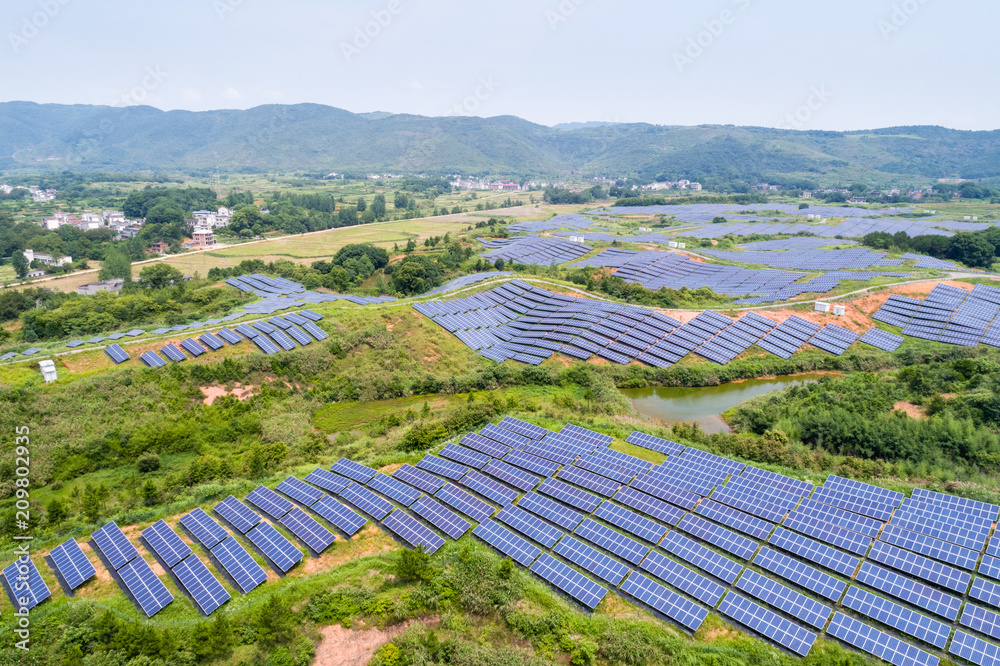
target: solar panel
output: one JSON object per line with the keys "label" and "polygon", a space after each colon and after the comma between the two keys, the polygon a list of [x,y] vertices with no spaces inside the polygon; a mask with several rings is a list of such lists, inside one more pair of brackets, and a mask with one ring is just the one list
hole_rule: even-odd
{"label": "solar panel", "polygon": [[248,507],[233,496],[231,494],[221,502],[214,506],[213,510],[223,518],[240,533],[244,534],[256,525],[261,522],[262,518]]}
{"label": "solar panel", "polygon": [[397,509],[383,521],[383,525],[389,529],[415,548],[419,546],[423,547],[426,553],[432,554],[445,544],[445,540],[401,509]]}
{"label": "solar panel", "polygon": [[444,485],[444,481],[435,476],[413,466],[406,464],[392,473],[393,477],[398,479],[422,491],[433,494]]}
{"label": "solar panel", "polygon": [[492,520],[485,520],[473,530],[473,535],[481,539],[515,561],[523,566],[529,566],[542,554],[538,548],[499,524]]}
{"label": "solar panel", "polygon": [[533,442],[534,440],[514,433],[508,430],[492,424],[488,424],[480,432],[481,435],[494,440],[518,450]]}
{"label": "solar panel", "polygon": [[207,350],[193,338],[188,338],[180,342],[180,347],[195,357],[199,356],[207,352]]}
{"label": "solar panel", "polygon": [[162,354],[172,361],[179,362],[186,360],[186,355],[178,348],[172,344],[168,344],[160,349]]}
{"label": "solar panel", "polygon": [[370,480],[367,485],[374,490],[406,506],[410,505],[418,499],[423,494],[392,477],[379,473]]}
{"label": "solar panel", "polygon": [[96,574],[96,570],[79,545],[74,539],[69,539],[52,550],[50,555],[58,573],[69,589],[74,590]]}
{"label": "solar panel", "polygon": [[254,344],[263,352],[268,355],[272,355],[280,352],[281,350],[272,340],[265,335],[259,334],[251,338]]}
{"label": "solar panel", "polygon": [[951,630],[950,626],[922,615],[905,607],[856,587],[852,585],[843,601],[843,605],[857,612],[942,649],[947,643]]}
{"label": "solar panel", "polygon": [[630,487],[622,487],[615,495],[613,499],[640,512],[671,525],[677,524],[686,513],[682,510],[647,494]]}
{"label": "solar panel", "polygon": [[837,612],[827,629],[827,634],[897,666],[938,666],[939,658],[865,624]]}
{"label": "solar panel", "polygon": [[230,575],[242,592],[246,594],[267,580],[267,574],[264,570],[251,556],[234,537],[228,537],[211,550],[212,555],[216,558],[224,570]]}
{"label": "solar panel", "polygon": [[589,471],[571,465],[562,468],[558,473],[559,478],[606,497],[612,497],[622,485]]}
{"label": "solar panel", "polygon": [[355,507],[371,516],[376,520],[381,520],[395,508],[393,504],[364,487],[356,483],[352,483],[338,493],[342,497],[349,502]]}
{"label": "solar panel", "polygon": [[545,494],[570,506],[588,513],[593,512],[602,500],[591,494],[558,480],[549,478],[545,480],[538,488],[538,492]]}
{"label": "solar panel", "polygon": [[304,330],[317,341],[322,341],[330,336],[318,326],[311,322],[302,323],[301,325]]}
{"label": "solar panel", "polygon": [[[557,463],[522,451],[512,451],[504,457],[503,461],[515,466],[543,476],[551,476],[555,474],[561,466]],[[536,479],[535,484],[536,486],[540,479]]]}
{"label": "solar panel", "polygon": [[649,543],[657,544],[667,532],[667,528],[639,514],[624,508],[610,501],[604,501],[594,513],[594,517],[599,518]]}
{"label": "solar panel", "polygon": [[452,511],[428,496],[424,495],[410,507],[413,511],[453,539],[457,539],[462,536],[471,528],[471,524]]}
{"label": "solar panel", "polygon": [[173,568],[176,564],[189,556],[192,552],[190,547],[181,540],[165,521],[161,519],[141,532],[141,536],[151,548],[169,568]]}
{"label": "solar panel", "polygon": [[961,594],[965,594],[971,580],[971,574],[929,559],[881,541],[875,544],[868,556],[870,560],[873,560]]}
{"label": "solar panel", "polygon": [[680,444],[644,433],[635,431],[625,440],[634,445],[671,456],[679,455],[686,447]]}
{"label": "solar panel", "polygon": [[607,594],[608,590],[564,564],[547,553],[542,553],[538,560],[531,565],[530,570],[589,609],[593,610]]}
{"label": "solar panel", "polygon": [[312,510],[349,536],[356,534],[369,521],[330,496],[326,496],[310,508]]}
{"label": "solar panel", "polygon": [[783,523],[785,527],[828,543],[858,555],[864,555],[872,543],[873,539],[830,523],[807,516],[799,512],[792,512]]}
{"label": "solar panel", "polygon": [[463,446],[480,452],[495,458],[502,458],[511,451],[510,447],[484,437],[475,433],[468,433],[460,442]]}
{"label": "solar panel", "polygon": [[350,480],[346,478],[322,468],[318,468],[305,477],[306,481],[322,489],[332,493],[338,493],[351,484]]}
{"label": "solar panel", "polygon": [[540,440],[546,435],[550,433],[550,431],[539,426],[511,417],[507,416],[497,425],[520,435],[535,440]]}
{"label": "solar panel", "polygon": [[452,480],[457,480],[462,478],[470,469],[463,465],[431,455],[427,455],[417,463],[417,467],[424,470]]}
{"label": "solar panel", "polygon": [[803,622],[818,629],[823,629],[833,610],[829,607],[747,568],[737,582],[737,588]]}
{"label": "solar panel", "polygon": [[290,532],[309,547],[315,553],[320,553],[335,542],[336,536],[299,507],[294,507],[280,521]]}
{"label": "solar panel", "polygon": [[708,611],[641,574],[633,571],[621,586],[623,592],[644,603],[658,611],[692,632],[697,631],[708,615]]}
{"label": "solar panel", "polygon": [[[952,621],[956,620],[962,600],[891,571],[877,566],[869,562],[864,562],[856,577],[856,581]],[[969,595],[974,597],[975,585]]]}
{"label": "solar panel", "polygon": [[216,351],[223,348],[225,344],[221,339],[211,332],[206,332],[198,338],[198,342],[212,350]]}
{"label": "solar panel", "polygon": [[970,634],[957,630],[954,638],[949,648],[949,652],[981,666],[993,666],[1000,662],[1000,648]]}
{"label": "solar panel", "polygon": [[768,540],[770,544],[845,576],[852,576],[857,569],[860,560],[854,557],[811,539],[791,532],[779,526]]}
{"label": "solar panel", "polygon": [[496,515],[495,519],[513,528],[546,548],[551,548],[565,533],[542,521],[518,506],[511,505],[504,508]]}
{"label": "solar panel", "polygon": [[229,593],[197,556],[193,554],[173,568],[173,572],[199,608],[205,615],[209,615],[232,597]]}
{"label": "solar panel", "polygon": [[376,470],[370,468],[345,458],[341,458],[331,467],[331,471],[351,479],[362,484],[366,484],[370,479],[376,475]]}
{"label": "solar panel", "polygon": [[460,482],[462,485],[476,492],[486,498],[503,506],[511,503],[516,500],[519,494],[517,491],[486,476],[477,471],[471,470]]}
{"label": "solar panel", "polygon": [[476,469],[481,469],[491,460],[491,456],[480,453],[467,448],[448,443],[439,453],[440,456],[460,463]]}
{"label": "solar panel", "polygon": [[161,580],[156,576],[147,562],[142,557],[137,557],[120,569],[118,573],[130,594],[147,616],[151,617],[173,601],[173,597]]}
{"label": "solar panel", "polygon": [[730,527],[738,531],[760,539],[766,539],[774,528],[773,524],[706,498],[696,508],[696,513],[723,525]]}
{"label": "solar panel", "polygon": [[436,493],[435,497],[468,516],[477,522],[481,522],[493,514],[497,510],[491,505],[462,490],[451,484],[446,484]]}
{"label": "solar panel", "polygon": [[636,476],[630,484],[631,487],[657,498],[691,511],[701,498],[694,493],[648,475]]}
{"label": "solar panel", "polygon": [[270,523],[263,522],[247,533],[247,537],[256,547],[260,549],[263,553],[274,566],[284,573],[288,571],[303,558],[303,554],[285,537],[276,530]]}
{"label": "solar panel", "polygon": [[695,572],[663,555],[659,551],[653,550],[641,564],[641,568],[659,579],[664,581],[676,588],[687,593],[706,604],[714,608],[725,591],[724,587]]}
{"label": "solar panel", "polygon": [[729,592],[718,607],[719,612],[727,616],[795,653],[803,656],[807,656],[817,636],[738,594]]}
{"label": "solar panel", "polygon": [[712,544],[743,559],[750,559],[760,544],[714,524],[690,513],[678,524],[678,528],[702,540]]}
{"label": "solar panel", "polygon": [[276,490],[305,506],[310,506],[314,504],[325,496],[323,492],[299,479],[290,475],[276,487]]}
{"label": "solar panel", "polygon": [[117,365],[122,363],[130,359],[130,356],[117,344],[105,348],[104,353]]}
{"label": "solar panel", "polygon": [[30,610],[50,597],[51,593],[30,557],[25,554],[3,569],[3,575],[10,590],[13,594],[12,602],[16,610],[25,609]]}
{"label": "solar panel", "polygon": [[155,352],[151,351],[147,351],[140,356],[140,361],[149,368],[157,368],[166,366],[166,361]]}
{"label": "solar panel", "polygon": [[112,521],[91,534],[91,538],[114,570],[118,570],[126,564],[139,556],[137,549],[125,536],[116,523]]}
{"label": "solar panel", "polygon": [[252,491],[246,497],[247,502],[248,501],[275,520],[279,520],[294,507],[293,503],[267,487],[260,485]]}
{"label": "solar panel", "polygon": [[974,630],[995,638],[1000,638],[1000,615],[991,611],[971,603],[966,603],[963,608],[962,615],[960,619],[961,624]]}
{"label": "solar panel", "polygon": [[190,532],[197,541],[210,550],[228,537],[228,533],[202,509],[199,507],[181,517],[178,522]]}
{"label": "solar panel", "polygon": [[676,531],[669,532],[659,546],[663,549],[727,583],[733,583],[744,568],[739,564],[692,540]]}
{"label": "solar panel", "polygon": [[241,343],[243,338],[233,331],[229,329],[221,329],[217,334],[219,338],[220,338],[231,345],[235,345]]}
{"label": "solar panel", "polygon": [[768,547],[764,547],[754,556],[753,563],[805,589],[836,602],[840,600],[847,586],[844,582],[805,564],[784,555]]}

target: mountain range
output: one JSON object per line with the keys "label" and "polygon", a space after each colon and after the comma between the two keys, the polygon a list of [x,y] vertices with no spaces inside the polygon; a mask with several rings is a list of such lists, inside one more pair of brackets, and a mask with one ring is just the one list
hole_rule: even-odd
{"label": "mountain range", "polygon": [[0,171],[17,172],[38,170],[198,172],[218,169],[231,172],[379,173],[390,172],[541,178],[597,175],[700,180],[707,182],[766,181],[777,183],[805,180],[821,185],[863,181],[882,184],[927,184],[943,178],[1000,179],[1000,131],[961,131],[931,126],[896,127],[863,131],[804,131],[738,126],[664,126],[640,123],[570,123],[550,128],[515,117],[435,117],[382,113],[355,114],[338,108],[314,104],[260,106],[249,110],[163,111],[147,106],[121,107],[0,102]]}

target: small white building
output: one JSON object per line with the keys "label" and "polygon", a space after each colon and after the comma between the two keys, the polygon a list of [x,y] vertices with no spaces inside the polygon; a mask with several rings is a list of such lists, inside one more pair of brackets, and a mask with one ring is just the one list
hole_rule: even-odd
{"label": "small white building", "polygon": [[814,308],[815,312],[829,313],[831,310],[831,304],[822,302],[816,302]]}
{"label": "small white building", "polygon": [[39,367],[42,373],[44,381],[48,383],[54,382],[57,378],[57,371],[53,360],[44,360],[39,363]]}
{"label": "small white building", "polygon": [[78,293],[82,295],[93,295],[101,291],[108,291],[114,293],[119,293],[124,284],[124,280],[120,278],[116,278],[111,280],[101,281],[82,285],[77,288]]}
{"label": "small white building", "polygon": [[72,257],[66,256],[57,258],[47,254],[37,253],[30,249],[25,249],[23,253],[29,265],[34,261],[37,260],[48,266],[57,267],[70,264],[73,262]]}
{"label": "small white building", "polygon": [[833,314],[836,316],[846,316],[846,307],[843,305],[833,305]]}
{"label": "small white building", "polygon": [[581,243],[581,244],[585,242],[585,240],[584,236],[569,236],[569,241],[575,243]]}

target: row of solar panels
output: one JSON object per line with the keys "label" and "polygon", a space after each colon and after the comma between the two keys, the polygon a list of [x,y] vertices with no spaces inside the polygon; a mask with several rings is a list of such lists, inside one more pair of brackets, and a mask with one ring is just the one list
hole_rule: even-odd
{"label": "row of solar panels", "polygon": [[[163,357],[175,362],[184,361],[187,357],[185,352],[194,358],[208,352],[222,349],[226,344],[235,345],[246,339],[250,340],[262,351],[267,354],[293,350],[299,345],[303,346],[328,338],[328,334],[315,324],[323,316],[311,311],[304,311],[297,314],[293,313],[272,318],[268,321],[237,325],[234,330],[223,328],[216,333],[206,332],[197,338],[187,338],[176,345],[170,343],[161,348],[160,354],[150,350],[141,355],[140,359],[147,367],[154,368],[164,367],[167,363]],[[130,360],[130,355],[117,344],[106,348],[105,353],[116,365]]]}
{"label": "row of solar panels", "polygon": [[738,320],[710,311],[702,313],[686,324],[645,309],[623,306],[554,294],[516,280],[486,292],[450,302],[433,302],[413,305],[414,309],[429,317],[482,356],[498,361],[510,359],[536,365],[558,352],[584,361],[595,355],[615,363],[626,364],[634,360],[656,367],[667,368],[692,352],[720,364],[727,364],[755,344],[765,351],[787,358],[808,343],[835,355],[841,355],[856,340],[893,352],[905,339],[873,328],[862,336],[835,325],[822,327],[794,315],[780,324],[754,313],[748,313]]}
{"label": "row of solar panels", "polygon": [[1000,289],[978,283],[971,291],[939,283],[924,300],[892,295],[872,317],[876,320],[901,328],[904,335],[960,346],[975,346],[981,343],[1000,348]]}
{"label": "row of solar panels", "polygon": [[[445,458],[427,457],[414,468],[404,467],[392,476],[432,493],[481,525],[472,532],[592,609],[608,590],[537,548],[541,545],[694,630],[708,612],[613,558],[633,564],[713,608],[726,590],[640,542],[651,543],[745,593],[747,597],[729,591],[717,610],[798,654],[806,654],[816,635],[747,598],[752,597],[820,630],[834,616],[827,633],[866,649],[858,635],[879,635],[878,650],[887,647],[906,658],[934,664],[936,657],[837,611],[737,563],[698,543],[702,542],[746,560],[813,594],[819,594],[864,616],[943,649],[952,628],[858,587],[849,588],[841,580],[745,537],[768,538],[770,545],[849,577],[862,561],[838,549],[857,550],[857,539],[843,525],[870,530],[873,521],[842,507],[867,506],[869,514],[884,502],[901,501],[901,495],[834,476],[808,500],[812,485],[690,449],[680,451],[686,475],[667,463],[656,468],[633,457],[632,462],[654,479],[619,487],[612,478],[631,457],[614,451],[615,462],[605,461],[603,475],[585,473],[579,460],[544,480],[507,464],[514,448],[497,461],[476,451],[508,444],[537,447],[547,436],[527,445],[513,430],[501,435],[495,430],[465,437],[461,446],[448,445],[440,454]],[[911,595],[931,589],[890,570],[864,562],[857,579],[874,589],[915,604]],[[934,565],[914,566],[914,554],[879,540],[869,556],[880,564],[919,577],[941,573]],[[917,491],[910,503],[934,506],[955,501],[966,510],[984,511],[995,520],[999,508],[941,494]],[[711,498],[696,498],[695,514],[685,514],[693,490],[683,491],[673,483],[696,489],[699,479],[717,479],[739,474],[717,489],[701,487]],[[967,605],[962,624],[978,631],[1000,616],[980,606]],[[637,433],[630,440],[677,453],[679,445]],[[952,652],[982,639],[957,631]],[[374,478],[375,471],[350,463],[359,479]],[[396,492],[398,502],[411,502],[420,495]],[[780,522],[787,513],[786,528],[767,523],[758,514]],[[926,547],[928,536],[905,530]],[[496,508],[478,497],[484,497],[505,507],[493,517]],[[572,530],[574,537],[565,536],[557,527]],[[601,496],[637,509],[638,514]],[[467,493],[442,478],[470,489]],[[656,520],[675,526],[673,533]],[[514,505],[519,490],[527,493]],[[611,559],[587,543],[613,555]]]}

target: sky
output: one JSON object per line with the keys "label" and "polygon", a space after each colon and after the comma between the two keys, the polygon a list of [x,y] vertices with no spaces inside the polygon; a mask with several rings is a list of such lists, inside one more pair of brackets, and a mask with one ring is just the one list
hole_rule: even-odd
{"label": "sky", "polygon": [[995,84],[1000,66],[1000,40],[995,39],[1000,4],[992,0],[845,0],[815,3],[796,0],[509,0],[489,3],[465,0],[144,0],[4,0],[0,7],[0,100],[66,104],[149,105],[164,109],[206,110],[310,102],[361,112],[489,116],[514,115],[544,125],[572,122],[645,122],[663,125],[734,124],[798,129],[854,130],[903,125],[937,125],[966,130],[998,129],[1000,92]]}

